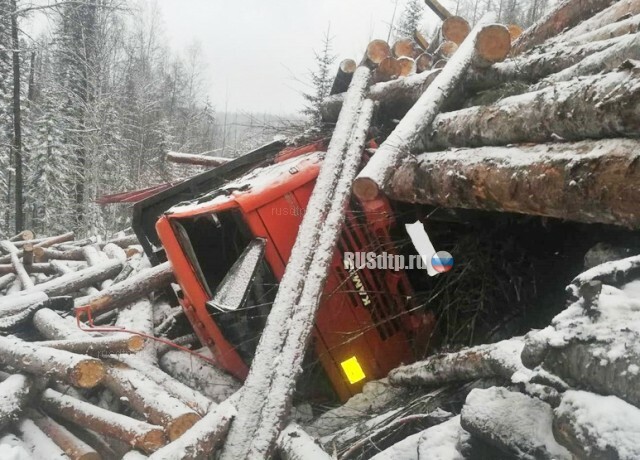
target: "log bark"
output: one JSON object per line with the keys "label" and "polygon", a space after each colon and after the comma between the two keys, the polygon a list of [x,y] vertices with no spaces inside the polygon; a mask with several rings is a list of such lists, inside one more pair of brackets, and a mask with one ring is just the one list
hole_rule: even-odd
{"label": "log bark", "polygon": [[598,395],[581,391],[570,390],[564,394],[561,404],[554,412],[553,433],[558,442],[565,446],[576,458],[592,460],[601,459],[629,459],[640,458],[640,445],[635,441],[640,435],[640,409],[624,402],[616,397]]}
{"label": "log bark", "polygon": [[[58,274],[57,270],[49,263],[35,263],[31,265],[25,265],[25,268],[28,274],[39,273],[49,275]],[[13,265],[4,264],[0,264],[0,274],[15,274],[15,270]]]}
{"label": "log bark", "polygon": [[0,383],[0,430],[4,430],[9,424],[17,419],[29,402],[31,397],[33,386],[31,378],[20,374],[15,374],[10,376]]}
{"label": "log bark", "polygon": [[487,147],[475,149],[465,149],[426,154],[407,160],[395,172],[385,191],[390,198],[406,202],[430,204],[452,208],[477,209],[546,216],[587,223],[604,223],[636,228],[640,225],[639,211],[636,206],[640,199],[635,183],[639,180],[637,168],[639,141],[630,139],[613,139],[561,144],[550,144],[515,147]]}
{"label": "log bark", "polygon": [[611,0],[565,0],[551,10],[534,24],[523,32],[521,36],[514,42],[512,51],[514,55],[519,54],[534,46],[542,43],[549,38],[555,36],[565,29],[575,26],[582,21],[590,17],[606,8],[612,3]]}
{"label": "log bark", "polygon": [[160,386],[140,372],[122,363],[110,361],[108,365],[104,385],[121,398],[126,397],[129,405],[139,413],[144,415],[150,422],[164,427],[168,438],[173,441],[194,425],[201,417],[185,404],[172,396]]}
{"label": "log bark", "polygon": [[351,82],[354,73],[357,67],[357,65],[355,61],[351,59],[346,59],[340,62],[336,76],[334,79],[331,90],[330,91],[330,95],[342,93],[347,91],[348,87]]}
{"label": "log bark", "polygon": [[[640,70],[636,68],[564,82],[560,82],[550,87],[516,96],[508,97],[488,106],[478,106],[437,115],[431,129],[413,134],[412,151],[435,151],[453,147],[477,147],[485,145],[497,146],[527,142],[540,143],[560,140],[567,141],[623,136],[636,137],[640,131]],[[387,150],[381,147],[378,151],[383,153]]]}
{"label": "log bark", "polygon": [[231,161],[231,158],[215,157],[206,155],[171,152],[167,152],[166,156],[166,160],[174,163],[201,166],[213,168],[227,163]]}
{"label": "log bark", "polygon": [[20,328],[38,311],[45,308],[69,308],[73,305],[71,297],[62,297],[48,298],[46,294],[42,294],[42,299],[38,299],[39,296],[25,296],[25,303],[17,302],[10,307],[3,309],[3,313],[0,317],[0,330],[4,332],[12,332]]}
{"label": "log bark", "polygon": [[413,40],[418,46],[418,52],[426,51],[429,47],[429,43],[422,33],[417,29],[413,31]]}
{"label": "log bark", "polygon": [[[101,247],[103,247],[109,244],[114,244],[126,250],[130,246],[139,245],[140,243],[136,235],[132,233],[131,235],[127,235],[110,239]],[[230,161],[232,159],[224,159]]]}
{"label": "log bark", "polygon": [[357,177],[353,185],[353,192],[360,199],[364,201],[372,200],[378,196],[380,190],[391,175],[394,169],[419,139],[420,133],[430,126],[446,100],[457,87],[476,56],[475,42],[486,24],[493,22],[495,16],[491,14],[486,14],[471,32],[458,51],[448,64],[427,89],[394,130],[387,138]]}
{"label": "log bark", "polygon": [[199,421],[181,437],[162,448],[149,457],[149,460],[197,460],[210,457],[220,447],[224,440],[230,424],[233,418],[237,414],[235,408],[227,402],[225,402],[215,408]]}
{"label": "log bark", "polygon": [[563,81],[567,81],[572,79],[596,74],[600,72],[613,70],[621,66],[632,69],[638,65],[627,61],[631,59],[640,59],[640,34],[637,33],[632,35],[628,35],[615,42],[613,45],[601,51],[586,57],[579,62],[557,73],[550,75],[533,88],[539,89],[552,84]]}
{"label": "log bark", "polygon": [[49,340],[86,340],[92,337],[86,332],[81,330],[77,325],[76,319],[72,317],[64,318],[51,309],[45,308],[36,313],[33,318],[33,323],[38,332],[45,338]]}
{"label": "log bark", "polygon": [[47,416],[30,410],[29,415],[31,419],[39,429],[55,443],[72,460],[100,460],[101,458],[97,451],[73,434],[63,426]]}
{"label": "log bark", "polygon": [[390,372],[389,381],[392,385],[439,387],[448,383],[498,377],[509,381],[515,372],[528,372],[520,360],[521,353],[524,345],[523,340],[511,339],[494,344],[482,345],[457,352],[434,355],[424,360],[406,366],[402,366]]}
{"label": "log bark", "polygon": [[[120,310],[117,317],[116,326],[120,327],[152,337],[154,336],[153,315],[153,307],[149,299],[144,297]],[[157,358],[156,343],[152,340],[147,340],[144,348],[137,353],[136,358],[144,360],[152,364],[157,364]]]}
{"label": "log bark", "polygon": [[605,40],[629,34],[634,34],[640,31],[640,14],[636,14],[630,17],[608,24],[598,29],[586,33],[569,40],[568,44],[583,44],[596,41]]}
{"label": "log bark", "polygon": [[32,458],[39,459],[69,460],[70,459],[61,448],[56,445],[54,441],[35,424],[33,420],[25,418],[20,421],[17,425],[17,431],[25,444]]}
{"label": "log bark", "polygon": [[131,446],[149,453],[154,452],[166,443],[162,427],[157,426],[106,410],[63,394],[51,389],[46,389],[41,396],[41,407],[50,414],[72,422],[82,427],[90,426],[92,430],[100,434],[116,438],[127,443]]}
{"label": "log bark", "polygon": [[11,285],[16,278],[16,275],[13,273],[8,273],[8,274],[1,276],[0,277],[0,290],[4,289]]}
{"label": "log bark", "polygon": [[299,425],[292,423],[282,432],[278,441],[278,451],[282,460],[304,460],[312,458],[319,460],[330,460],[334,458],[324,451],[317,441],[304,431]]}
{"label": "log bark", "polygon": [[[318,298],[304,302],[305,281],[310,279],[309,272],[313,269],[319,271],[313,280],[323,285],[326,274],[323,261],[313,262],[324,250],[323,238],[329,238],[330,246],[323,255],[330,257],[333,253],[333,227],[326,227],[327,216],[338,217],[338,227],[343,217],[345,201],[351,184],[344,184],[344,178],[349,178],[359,165],[361,152],[354,152],[360,142],[364,143],[373,111],[373,102],[364,101],[370,79],[370,70],[360,65],[346,94],[345,101],[318,177],[275,299],[244,386],[238,414],[230,430],[222,455],[223,460],[268,456],[281,428],[282,421],[273,418],[282,416],[283,406],[291,396],[290,391],[300,370],[300,364],[284,364],[275,369],[273,363],[280,359],[284,363],[297,362],[305,347],[308,333],[313,324]],[[265,401],[264,392],[271,387],[280,393]],[[297,324],[295,331],[282,327],[286,324]],[[307,249],[311,246],[319,248],[313,255]],[[273,374],[287,369],[286,376]],[[335,206],[342,206],[339,210],[331,211]],[[262,410],[276,409],[268,414]],[[295,308],[298,303],[307,308]]]}
{"label": "log bark", "polygon": [[451,16],[443,20],[441,29],[441,33],[444,40],[451,41],[459,45],[463,42],[470,32],[471,28],[468,22],[463,18],[459,16]]}
{"label": "log bark", "polygon": [[85,256],[82,247],[71,249],[64,251],[56,249],[40,247],[33,247],[33,253],[36,259],[41,262],[45,262],[51,260],[70,260],[81,261],[85,260]]}
{"label": "log bark", "polygon": [[52,377],[65,381],[74,386],[82,388],[91,388],[99,384],[105,376],[105,370],[101,361],[85,356],[40,346],[9,337],[0,337],[0,361],[4,364],[34,375]]}
{"label": "log bark", "polygon": [[[493,387],[488,389],[476,389],[471,391],[467,397],[461,412],[460,423],[463,429],[485,442],[496,447],[500,450],[517,458],[543,460],[572,460],[571,454],[554,440],[552,432],[552,409],[549,404],[521,393],[513,392],[501,387]],[[528,421],[526,425],[522,423],[523,417]]]}
{"label": "log bark", "polygon": [[441,4],[436,0],[425,0],[426,5],[443,21],[452,16],[452,14]]}
{"label": "log bark", "polygon": [[578,37],[617,22],[621,19],[628,15],[635,15],[640,14],[640,1],[636,0],[619,0],[611,4],[611,5],[572,28],[552,40],[551,43],[571,42]]}
{"label": "log bark", "polygon": [[113,354],[137,353],[142,350],[145,344],[145,340],[140,336],[123,333],[121,334],[116,333],[103,337],[93,337],[89,336],[83,340],[74,339],[66,340],[54,340],[34,342],[39,345],[78,354],[84,354],[96,357],[104,357]]}
{"label": "log bark", "polygon": [[31,244],[25,244],[23,247],[23,251],[22,260],[23,264],[28,271],[32,267],[34,259],[33,252],[33,245]]}

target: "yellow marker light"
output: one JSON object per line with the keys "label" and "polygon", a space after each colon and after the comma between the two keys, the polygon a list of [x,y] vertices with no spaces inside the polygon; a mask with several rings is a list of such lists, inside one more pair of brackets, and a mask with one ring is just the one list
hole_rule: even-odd
{"label": "yellow marker light", "polygon": [[341,365],[350,383],[353,384],[365,379],[365,375],[356,357],[354,356],[342,362]]}

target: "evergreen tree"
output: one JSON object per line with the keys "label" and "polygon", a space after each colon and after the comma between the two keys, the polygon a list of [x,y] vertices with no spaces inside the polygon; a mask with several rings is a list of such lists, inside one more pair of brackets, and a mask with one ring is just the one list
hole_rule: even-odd
{"label": "evergreen tree", "polygon": [[415,31],[420,29],[420,23],[421,23],[424,11],[424,2],[421,0],[408,0],[408,1],[395,27],[395,34],[397,39],[412,37]]}
{"label": "evergreen tree", "polygon": [[321,109],[322,101],[329,95],[333,80],[333,71],[332,64],[336,61],[336,56],[332,54],[332,41],[328,29],[323,39],[321,52],[314,51],[315,57],[316,69],[310,72],[310,83],[311,91],[303,94],[306,104],[302,112],[305,115],[309,117],[309,121],[312,126],[318,127],[322,124],[321,115]]}

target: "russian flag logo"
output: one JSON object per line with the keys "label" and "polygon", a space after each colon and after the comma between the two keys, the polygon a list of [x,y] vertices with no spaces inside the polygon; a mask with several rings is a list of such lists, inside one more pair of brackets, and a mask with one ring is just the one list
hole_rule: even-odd
{"label": "russian flag logo", "polygon": [[442,273],[446,272],[452,269],[454,262],[454,260],[451,254],[445,251],[438,251],[432,256],[431,261],[432,266],[437,272]]}

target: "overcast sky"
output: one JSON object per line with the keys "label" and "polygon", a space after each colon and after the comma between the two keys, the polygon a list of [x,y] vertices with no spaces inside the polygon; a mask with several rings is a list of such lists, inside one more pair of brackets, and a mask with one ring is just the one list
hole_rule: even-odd
{"label": "overcast sky", "polygon": [[[277,114],[298,113],[303,103],[300,92],[304,85],[295,81],[296,77],[304,81],[313,65],[313,50],[321,47],[322,38],[329,26],[337,63],[344,58],[360,59],[368,42],[375,38],[387,38],[396,0],[156,0],[163,14],[167,37],[177,50],[187,46],[195,40],[199,41],[208,66],[207,72],[210,98],[220,112],[227,102],[229,111],[267,112]],[[426,21],[436,21],[436,17],[430,11],[425,15]],[[398,0],[398,15],[406,0]]]}

